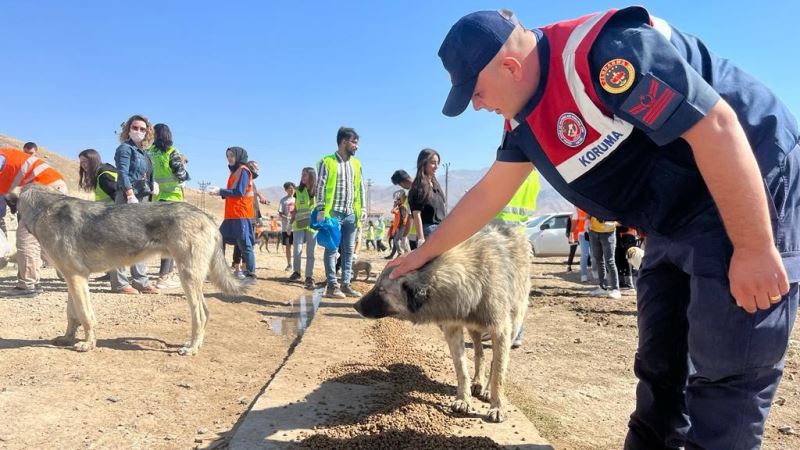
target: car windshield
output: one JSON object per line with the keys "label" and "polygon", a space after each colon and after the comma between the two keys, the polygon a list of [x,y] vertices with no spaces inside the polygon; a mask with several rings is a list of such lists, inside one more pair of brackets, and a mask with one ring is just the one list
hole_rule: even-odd
{"label": "car windshield", "polygon": [[552,216],[548,215],[544,215],[542,216],[534,217],[527,222],[526,227],[529,228],[533,228],[537,227],[543,222],[550,217]]}

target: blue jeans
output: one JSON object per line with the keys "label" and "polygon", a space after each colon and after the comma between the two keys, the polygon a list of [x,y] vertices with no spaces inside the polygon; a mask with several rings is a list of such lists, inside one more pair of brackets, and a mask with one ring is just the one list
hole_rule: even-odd
{"label": "blue jeans", "polygon": [[636,392],[636,408],[631,417],[624,449],[663,449],[683,446],[687,449],[755,449],[760,447],[765,420],[783,371],[785,354],[798,306],[798,282],[791,283],[790,292],[769,309],[750,314],[737,306],[731,294],[727,271],[733,247],[723,229],[673,239],[653,235],[647,236],[647,254],[637,280],[637,302],[639,337],[634,363],[634,372],[639,380]]}
{"label": "blue jeans", "polygon": [[313,277],[313,268],[315,260],[314,252],[316,245],[316,233],[309,230],[293,230],[293,268],[295,273],[300,273],[301,259],[303,244],[306,243],[306,254],[305,277],[308,278]]}
{"label": "blue jeans", "polygon": [[437,228],[438,228],[439,224],[435,224],[429,223],[431,224],[423,224],[423,232],[425,240],[429,239],[430,235],[434,233]]}
{"label": "blue jeans", "polygon": [[242,259],[245,263],[247,274],[255,276],[256,265],[255,260],[254,249],[252,244],[247,242],[244,238],[237,238],[237,246],[241,252],[242,256]]}
{"label": "blue jeans", "polygon": [[[619,278],[615,260],[616,236],[614,232],[598,232],[590,231],[589,234],[593,260],[598,272],[598,281],[600,286],[608,290],[619,290]],[[605,280],[606,273],[609,279],[607,284]]]}
{"label": "blue jeans", "polygon": [[[147,267],[145,262],[140,262],[130,266],[130,278],[125,277],[124,268],[118,268],[108,272],[110,279],[112,290],[118,290],[128,286],[129,284],[136,289],[140,291],[150,286],[150,282],[147,273]],[[115,204],[123,204],[127,203],[126,195],[124,189],[119,189],[116,193]],[[149,196],[137,197],[140,203],[145,203],[151,201]]]}
{"label": "blue jeans", "polygon": [[590,256],[590,244],[585,232],[581,232],[578,239],[580,247],[581,252],[580,261],[580,274],[582,278],[588,279],[589,275],[588,264]]}
{"label": "blue jeans", "polygon": [[[342,253],[342,284],[349,284],[352,277],[352,256],[354,248],[356,229],[355,214],[346,215],[332,210],[331,216],[336,218],[340,224],[342,244],[340,246]],[[335,269],[336,265],[336,259],[337,249],[331,250],[326,248],[324,254],[324,264],[326,275],[326,280],[329,287],[337,284],[336,273]]]}

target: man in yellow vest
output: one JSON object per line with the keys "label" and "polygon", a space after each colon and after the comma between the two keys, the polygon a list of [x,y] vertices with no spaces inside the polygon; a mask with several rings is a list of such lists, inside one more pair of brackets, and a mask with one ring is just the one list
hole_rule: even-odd
{"label": "man in yellow vest", "polygon": [[[524,225],[533,215],[536,209],[536,204],[540,186],[538,172],[534,169],[519,188],[506,206],[495,217],[491,222],[495,224],[500,224],[518,227],[520,232],[525,232]],[[512,348],[516,349],[521,346],[524,329],[523,323],[512,344]]]}
{"label": "man in yellow vest", "polygon": [[[29,183],[34,183],[49,186],[65,194],[67,193],[67,187],[62,175],[43,160],[26,152],[11,148],[0,148],[0,195],[6,195],[15,188],[20,188]],[[34,295],[39,292],[38,287],[40,272],[42,251],[38,241],[26,228],[20,226],[17,230],[16,244],[17,250],[18,279],[16,285],[11,292],[5,295]]]}
{"label": "man in yellow vest", "polygon": [[326,248],[324,254],[324,263],[327,285],[324,296],[330,298],[361,297],[360,293],[351,288],[353,254],[356,231],[362,220],[362,201],[364,194],[361,163],[354,155],[358,149],[359,136],[353,128],[340,127],[337,134],[337,152],[322,158],[318,168],[317,208],[320,219],[333,217],[338,220],[341,229],[342,273],[341,286],[337,281],[335,267],[337,249]]}
{"label": "man in yellow vest", "polygon": [[[409,174],[405,170],[399,169],[392,174],[391,179],[393,185],[402,187],[406,191],[406,195],[413,184],[413,180]],[[408,239],[410,249],[413,250],[417,248],[417,235],[415,222],[409,218],[407,226],[405,228],[405,235]],[[408,201],[408,197],[406,197],[405,204],[406,209],[410,212],[411,210]]]}

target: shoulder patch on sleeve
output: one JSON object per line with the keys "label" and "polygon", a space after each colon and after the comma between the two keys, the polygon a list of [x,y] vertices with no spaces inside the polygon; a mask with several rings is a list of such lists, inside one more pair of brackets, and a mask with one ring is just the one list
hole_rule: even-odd
{"label": "shoulder patch on sleeve", "polygon": [[631,116],[632,123],[650,131],[658,130],[683,101],[685,97],[651,73],[647,73],[629,95],[620,108]]}
{"label": "shoulder patch on sleeve", "polygon": [[599,75],[599,80],[600,84],[605,91],[614,94],[622,93],[628,90],[632,85],[635,79],[635,70],[633,66],[628,60],[621,58],[616,58],[607,62],[601,69]]}

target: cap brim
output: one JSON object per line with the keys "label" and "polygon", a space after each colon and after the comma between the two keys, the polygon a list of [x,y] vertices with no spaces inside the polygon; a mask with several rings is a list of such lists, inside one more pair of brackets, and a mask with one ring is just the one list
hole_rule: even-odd
{"label": "cap brim", "polygon": [[461,114],[468,106],[474,92],[477,81],[477,77],[461,84],[452,86],[442,111],[444,115],[451,117],[455,117]]}

